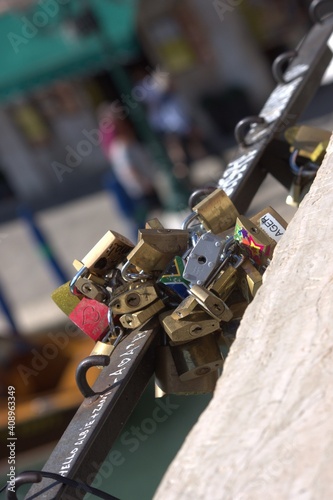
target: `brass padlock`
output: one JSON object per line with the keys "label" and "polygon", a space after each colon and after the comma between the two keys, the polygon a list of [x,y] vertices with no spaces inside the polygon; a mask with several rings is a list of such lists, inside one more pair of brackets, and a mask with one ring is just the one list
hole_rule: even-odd
{"label": "brass padlock", "polygon": [[188,231],[184,230],[150,229],[139,230],[139,242],[129,254],[127,258],[128,262],[133,265],[139,270],[146,272],[163,271],[172,259],[177,255],[182,255],[186,250],[188,246]]}
{"label": "brass padlock", "polygon": [[250,302],[253,298],[262,284],[262,276],[258,270],[251,263],[247,258],[238,268],[239,276],[239,282],[241,290],[246,300]]}
{"label": "brass padlock", "polygon": [[134,329],[140,327],[156,314],[165,308],[165,304],[162,300],[158,299],[150,305],[144,309],[130,314],[125,314],[119,317],[120,322],[124,328],[130,329]]}
{"label": "brass padlock", "polygon": [[207,313],[216,319],[220,321],[228,321],[232,319],[232,314],[225,302],[221,298],[217,297],[214,293],[201,286],[197,285],[193,285],[190,290],[190,292],[192,295]]}
{"label": "brass padlock", "polygon": [[231,293],[237,284],[238,276],[237,270],[232,266],[230,266],[225,269],[221,271],[214,281],[207,289],[215,293],[225,302]]}
{"label": "brass padlock", "polygon": [[[111,356],[112,353],[114,349],[114,347],[111,343],[107,342],[105,342],[97,341],[95,345],[90,354],[90,356],[95,355],[102,355]],[[103,369],[103,366],[95,366],[99,369]]]}
{"label": "brass padlock", "polygon": [[[80,276],[75,282],[75,286],[77,290],[85,296],[91,299],[95,300],[99,302],[105,302],[109,298],[109,294],[105,288],[99,284],[90,279]],[[94,275],[90,275],[90,277],[92,276]]]}
{"label": "brass padlock", "polygon": [[161,222],[160,222],[158,218],[152,218],[154,219],[149,219],[145,224],[145,229],[164,229],[164,227]]}
{"label": "brass padlock", "polygon": [[177,342],[187,342],[209,334],[216,331],[220,328],[219,322],[217,319],[213,318],[203,311],[197,312],[187,318],[189,319],[175,319],[170,311],[159,315],[159,318],[164,330],[172,341]]}
{"label": "brass padlock", "polygon": [[222,189],[216,189],[195,206],[193,208],[194,213],[195,212],[205,228],[215,234],[218,234],[232,227],[235,223],[236,219],[239,214],[231,200]]}
{"label": "brass padlock", "polygon": [[189,296],[182,300],[182,301],[174,310],[171,314],[171,315],[174,319],[179,321],[180,320],[187,318],[195,312],[201,312],[202,310],[201,306],[198,303],[194,296],[189,295]]}
{"label": "brass padlock", "polygon": [[145,308],[154,302],[158,297],[156,290],[154,285],[150,283],[145,282],[140,284],[134,283],[129,285],[126,291],[118,295],[110,301],[110,306],[115,314],[123,314],[135,312]]}
{"label": "brass padlock", "polygon": [[197,378],[222,368],[224,361],[219,348],[218,343],[214,335],[207,335],[205,336],[184,344],[171,347],[171,351],[176,367],[179,376],[182,381],[186,381]]}
{"label": "brass padlock", "polygon": [[250,220],[254,222],[254,224],[264,231],[269,237],[278,242],[284,234],[286,230],[288,223],[271,207],[269,206],[250,218]]}
{"label": "brass padlock", "polygon": [[[89,270],[89,272],[102,277],[113,269],[124,260],[128,253],[132,250],[134,246],[131,241],[117,232],[109,230],[96,244],[86,255],[82,260],[83,265]],[[73,262],[74,266],[77,265],[78,260]]]}
{"label": "brass padlock", "polygon": [[272,257],[274,247],[276,246],[276,241],[267,235],[267,233],[262,230],[249,219],[243,216],[239,216],[236,221],[234,234],[234,238],[249,258],[250,257],[257,265],[265,265],[268,259]]}
{"label": "brass padlock", "polygon": [[156,348],[155,355],[155,397],[157,398],[162,397],[167,394],[186,395],[192,395],[210,393],[214,391],[218,376],[218,371],[213,371],[196,379],[185,381],[181,381],[178,375],[172,354],[169,346],[164,345]]}
{"label": "brass padlock", "polygon": [[324,156],[331,136],[331,132],[310,126],[304,125],[289,127],[285,132],[286,141],[292,146],[291,151],[297,150],[299,151],[299,155],[309,159],[313,162],[320,163]]}

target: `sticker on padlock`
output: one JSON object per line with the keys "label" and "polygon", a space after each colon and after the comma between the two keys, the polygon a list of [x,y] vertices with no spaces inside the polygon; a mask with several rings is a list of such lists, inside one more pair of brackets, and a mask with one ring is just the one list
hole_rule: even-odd
{"label": "sticker on padlock", "polygon": [[177,255],[165,269],[162,276],[158,279],[157,284],[162,285],[164,290],[173,295],[179,298],[183,299],[188,296],[189,290],[189,286],[190,282],[184,278],[183,273],[184,275],[185,264],[184,259]]}
{"label": "sticker on padlock", "polygon": [[277,242],[281,239],[285,232],[287,227],[287,223],[273,208],[269,206],[250,218],[252,222],[266,233],[266,234]]}
{"label": "sticker on padlock", "polygon": [[135,312],[145,308],[154,302],[158,297],[155,286],[150,283],[144,282],[142,283],[129,285],[128,289],[123,293],[118,295],[110,301],[110,307],[114,310],[115,314],[123,314]]}
{"label": "sticker on padlock", "polygon": [[198,285],[191,286],[190,292],[195,298],[205,311],[210,315],[220,321],[228,321],[232,319],[232,314],[224,301],[218,297],[212,292]]}
{"label": "sticker on padlock", "polygon": [[187,342],[207,335],[220,329],[220,324],[218,320],[209,316],[206,312],[202,311],[195,313],[189,317],[192,319],[175,319],[170,311],[159,315],[159,319],[165,332],[172,341],[177,342]]}
{"label": "sticker on padlock", "polygon": [[223,250],[223,241],[217,236],[211,233],[205,233],[200,238],[197,243],[188,256],[183,275],[183,277],[193,285],[204,285],[214,271],[217,264],[219,263],[221,254]]}
{"label": "sticker on padlock", "polygon": [[134,247],[133,243],[125,237],[114,231],[109,230],[86,255],[82,260],[83,265],[92,273],[98,276],[104,276],[124,260],[127,255]]}
{"label": "sticker on padlock", "polygon": [[121,324],[124,328],[130,329],[134,329],[140,327],[156,314],[165,308],[165,303],[159,299],[144,309],[130,314],[126,314],[122,315],[119,319]]}
{"label": "sticker on padlock", "polygon": [[181,255],[187,250],[189,236],[187,231],[183,230],[151,229],[139,230],[139,242],[129,254],[127,258],[128,262],[133,265],[139,270],[146,272],[163,271],[172,259],[177,255]]}
{"label": "sticker on padlock", "polygon": [[205,228],[215,234],[219,234],[233,226],[239,213],[231,200],[222,189],[217,189],[207,196],[199,203],[193,207],[193,212],[196,213]]}
{"label": "sticker on padlock", "polygon": [[209,373],[220,369],[223,367],[224,359],[221,354],[217,341],[213,335],[207,335],[205,336],[184,344],[171,347],[171,351],[179,377],[182,381],[186,381],[200,377]]}
{"label": "sticker on padlock", "polygon": [[67,282],[59,287],[51,293],[51,298],[60,309],[68,316],[76,307],[79,304],[83,297],[82,295],[73,295],[70,290],[70,282]]}
{"label": "sticker on padlock", "polygon": [[186,381],[181,381],[178,374],[171,351],[170,346],[164,345],[156,348],[155,355],[155,397],[162,397],[167,394],[186,395],[190,395],[210,393],[214,391],[218,377],[218,371],[213,371],[198,378]]}
{"label": "sticker on padlock", "polygon": [[69,317],[73,323],[87,335],[95,341],[102,340],[111,328],[108,321],[108,308],[105,304],[83,297],[77,306],[70,312]]}
{"label": "sticker on padlock", "polygon": [[234,234],[234,238],[240,246],[253,261],[260,266],[265,264],[272,256],[273,250],[276,245],[276,241],[275,241],[249,219],[243,216],[239,216],[236,222]]}

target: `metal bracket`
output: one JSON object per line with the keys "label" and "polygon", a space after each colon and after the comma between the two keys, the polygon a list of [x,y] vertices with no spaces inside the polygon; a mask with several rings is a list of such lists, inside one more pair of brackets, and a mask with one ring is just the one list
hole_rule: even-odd
{"label": "metal bracket", "polygon": [[[299,115],[311,100],[332,57],[332,53],[327,44],[333,30],[333,16],[329,16],[314,25],[297,49],[295,56],[290,63],[287,69],[282,76],[281,63],[290,58],[290,53],[284,55],[276,63],[278,76],[282,80],[272,92],[259,114],[260,123],[255,121],[251,121],[251,127],[248,133],[243,135],[244,129],[250,122],[242,120],[236,127],[236,135],[241,129],[240,145],[235,152],[234,159],[228,164],[224,173],[218,184],[232,200],[241,213],[245,212],[264,179],[271,168],[270,164],[272,160],[279,163],[282,170],[289,171],[285,148],[282,148],[282,153],[275,149],[276,156],[270,155],[268,161],[268,151],[272,152],[270,146],[272,142],[278,140],[286,129],[295,123]],[[281,176],[279,169],[274,168],[272,173],[280,180]],[[287,173],[282,177],[290,179],[289,185],[290,186],[292,177]],[[267,122],[265,126],[262,125],[263,121]]]}

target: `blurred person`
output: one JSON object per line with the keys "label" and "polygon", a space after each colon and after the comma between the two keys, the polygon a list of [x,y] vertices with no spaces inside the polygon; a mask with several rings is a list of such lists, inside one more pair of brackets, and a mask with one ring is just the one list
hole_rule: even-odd
{"label": "blurred person", "polygon": [[110,164],[112,172],[112,176],[107,176],[107,181],[108,185],[116,195],[118,203],[125,216],[135,222],[139,228],[144,226],[148,212],[161,207],[155,187],[155,177],[154,166],[152,161],[144,147],[137,139],[132,125],[126,118],[122,118],[112,111],[111,106],[105,106],[104,104],[99,113],[99,127],[102,135],[101,145],[105,155]]}
{"label": "blurred person", "polygon": [[193,162],[206,156],[208,152],[201,133],[199,129],[195,126],[190,112],[186,103],[180,94],[176,90],[173,82],[167,72],[158,71],[150,77],[153,83],[149,85],[149,89],[146,90],[145,80],[147,75],[143,79],[143,69],[135,74],[134,78],[138,81],[136,88],[141,91],[142,101],[146,107],[148,120],[151,127],[160,138],[166,147],[169,156],[174,165],[174,175],[179,178],[187,177],[189,172],[189,167]]}

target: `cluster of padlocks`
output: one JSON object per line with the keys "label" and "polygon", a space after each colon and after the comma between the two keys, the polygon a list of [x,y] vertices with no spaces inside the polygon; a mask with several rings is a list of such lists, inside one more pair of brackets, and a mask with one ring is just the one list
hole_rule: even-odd
{"label": "cluster of padlocks", "polygon": [[240,215],[230,199],[221,189],[216,189],[193,207],[193,211],[184,221],[182,229],[165,229],[157,219],[148,220],[145,228],[138,231],[138,242],[135,246],[126,238],[110,229],[81,261],[75,260],[73,264],[77,272],[72,281],[63,285],[53,293],[53,299],[75,324],[96,343],[91,354],[111,355],[116,346],[129,332],[142,326],[153,317],[158,316],[161,327],[161,344],[156,353],[156,396],[172,393],[181,394],[195,394],[213,391],[218,376],[223,364],[225,350],[229,346],[241,317],[262,283],[262,276],[271,259],[276,244],[285,232],[286,223],[270,206],[249,219]]}

